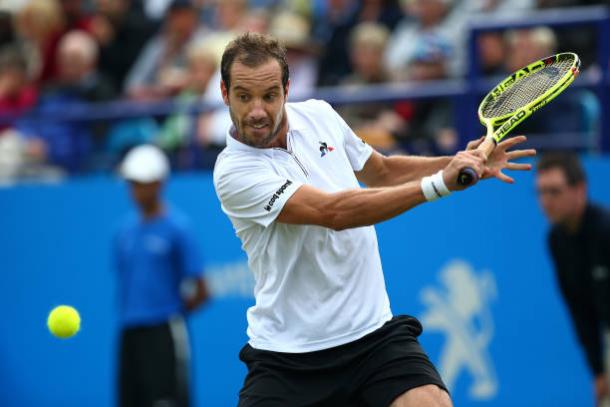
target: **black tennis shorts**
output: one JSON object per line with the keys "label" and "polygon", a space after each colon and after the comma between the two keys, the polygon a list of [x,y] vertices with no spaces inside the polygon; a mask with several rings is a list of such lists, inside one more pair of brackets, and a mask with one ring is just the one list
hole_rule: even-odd
{"label": "black tennis shorts", "polygon": [[242,349],[239,356],[249,369],[240,394],[239,407],[269,406],[296,407],[312,406],[321,407],[361,406],[388,407],[398,396],[411,389],[432,383],[447,390],[438,373],[416,339],[423,331],[418,319],[408,316],[397,316],[375,331],[355,341],[336,347],[308,353],[283,353],[256,349],[247,344]]}

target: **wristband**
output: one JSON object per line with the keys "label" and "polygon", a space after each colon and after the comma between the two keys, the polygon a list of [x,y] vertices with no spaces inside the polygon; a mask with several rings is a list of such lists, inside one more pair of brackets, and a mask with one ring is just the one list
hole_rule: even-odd
{"label": "wristband", "polygon": [[427,201],[433,201],[439,198],[449,195],[451,192],[447,187],[443,179],[443,171],[441,170],[434,175],[422,178],[421,183],[421,188],[424,195]]}

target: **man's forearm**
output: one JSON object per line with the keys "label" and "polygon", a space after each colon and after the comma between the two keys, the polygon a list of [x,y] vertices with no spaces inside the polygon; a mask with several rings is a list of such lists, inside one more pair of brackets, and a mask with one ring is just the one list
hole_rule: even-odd
{"label": "man's forearm", "polygon": [[414,181],[397,186],[350,190],[332,194],[330,199],[324,205],[323,211],[329,215],[328,219],[329,225],[323,225],[337,230],[372,225],[392,218],[426,201],[418,181]]}
{"label": "man's forearm", "polygon": [[402,156],[396,156],[386,157],[386,171],[381,185],[389,186],[402,184],[408,182],[417,180],[430,175],[444,168],[451,161],[451,157],[446,156],[436,157]]}

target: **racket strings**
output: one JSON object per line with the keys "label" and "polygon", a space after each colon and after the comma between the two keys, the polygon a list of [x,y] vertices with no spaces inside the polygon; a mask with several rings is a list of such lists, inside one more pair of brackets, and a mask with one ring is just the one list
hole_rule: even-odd
{"label": "racket strings", "polygon": [[510,87],[506,89],[494,99],[490,100],[482,109],[482,113],[483,117],[491,118],[503,116],[512,113],[541,96],[558,82],[573,65],[574,61],[570,58],[561,60],[546,66],[532,74],[522,78],[517,81]]}

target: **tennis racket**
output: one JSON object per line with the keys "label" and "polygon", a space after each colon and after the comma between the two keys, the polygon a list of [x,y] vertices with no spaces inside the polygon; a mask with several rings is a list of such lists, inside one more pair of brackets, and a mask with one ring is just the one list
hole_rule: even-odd
{"label": "tennis racket", "polygon": [[[579,73],[580,59],[575,53],[560,53],[532,63],[525,67],[515,72],[501,82],[485,96],[478,108],[478,117],[487,130],[486,138],[476,149],[483,151],[485,160],[489,157],[498,143],[512,130],[520,123],[536,111],[548,103],[567,88]],[[478,181],[478,175],[473,168],[467,167],[461,170],[458,176],[458,184],[466,186]]]}

